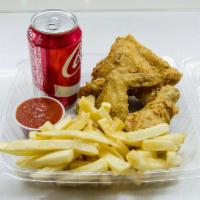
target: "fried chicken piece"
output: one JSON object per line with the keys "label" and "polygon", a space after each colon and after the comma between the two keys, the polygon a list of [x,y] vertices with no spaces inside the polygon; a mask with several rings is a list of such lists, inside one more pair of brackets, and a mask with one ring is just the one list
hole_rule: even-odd
{"label": "fried chicken piece", "polygon": [[105,78],[98,78],[88,83],[86,83],[86,85],[80,88],[78,93],[78,97],[84,96],[93,95],[97,98],[101,92],[102,90],[102,88],[105,82]]}
{"label": "fried chicken piece", "polygon": [[131,91],[130,89],[129,94],[135,93],[133,94],[140,100],[142,104],[146,105],[149,102],[155,99],[157,92],[163,86],[167,84],[174,85],[179,81],[182,75],[179,71],[169,65],[169,63],[155,55],[152,51],[145,47],[135,40],[135,38],[129,35],[125,37],[118,37],[115,42],[112,46],[108,56],[98,63],[94,69],[92,75],[94,80],[100,77],[106,78],[110,72],[114,69],[121,67],[125,68],[129,68],[129,71],[136,73],[154,74],[161,77],[162,81],[159,85],[155,87],[145,88],[146,89],[140,88],[139,92]]}
{"label": "fried chicken piece", "polygon": [[112,70],[109,74],[106,79],[106,81],[103,87],[103,89],[96,101],[97,107],[100,107],[101,103],[105,101],[111,103],[111,116],[120,118],[121,120],[125,120],[128,114],[128,97],[127,92],[129,88],[148,87],[150,87],[156,85],[160,83],[161,79],[156,76],[150,74],[138,73],[130,73],[130,71],[126,68],[116,68],[118,69]]}
{"label": "fried chicken piece", "polygon": [[133,36],[129,35],[126,37],[118,37],[112,46],[108,56],[98,63],[97,64],[92,73],[93,80],[100,77],[104,77],[104,78],[114,69],[121,67],[127,68],[127,67],[131,68],[132,72],[139,73],[152,73],[153,71],[149,62],[142,56],[141,55],[136,46],[132,41]]}
{"label": "fried chicken piece", "polygon": [[142,110],[132,113],[130,113],[127,117],[125,122],[127,131],[132,131],[136,130],[150,127],[156,125],[160,123],[169,123],[171,119],[178,111],[178,109],[175,104],[179,98],[179,90],[173,86],[167,85],[163,87],[162,87],[160,91],[159,91],[155,100],[147,104]]}
{"label": "fried chicken piece", "polygon": [[[135,130],[148,127],[163,122],[169,122],[172,117],[177,111],[175,104],[179,96],[179,93],[177,89],[171,86],[163,87],[166,85],[175,85],[180,79],[182,75],[179,71],[169,65],[169,63],[158,57],[150,50],[139,43],[130,35],[123,37],[118,37],[112,46],[108,56],[98,63],[92,72],[93,80],[85,86],[80,89],[79,96],[85,96],[91,94],[95,95],[97,99],[97,106],[99,106],[103,101],[110,102],[112,106],[111,109],[111,115],[119,118],[126,121],[126,126],[127,130]],[[128,115],[128,95],[133,95],[137,97],[143,105],[147,105],[142,110]]]}
{"label": "fried chicken piece", "polygon": [[182,74],[176,69],[169,65],[169,63],[163,59],[159,57],[149,49],[144,46],[137,41],[133,36],[129,35],[126,38],[134,45],[135,45],[139,52],[141,56],[143,56],[151,66],[153,69],[153,71],[157,73],[162,75],[163,73],[163,78],[165,78],[165,84],[175,85],[181,78]]}
{"label": "fried chicken piece", "polygon": [[133,36],[129,35],[125,37],[118,37],[115,42],[112,46],[110,51],[107,57],[100,61],[93,70],[92,77],[93,75],[93,80],[100,77],[106,77],[109,73],[111,71],[116,68],[121,67],[128,67],[132,69],[132,72],[141,73],[150,73],[154,72],[162,75],[166,84],[175,84],[181,79],[181,74],[166,61],[159,57],[149,49],[140,44]]}

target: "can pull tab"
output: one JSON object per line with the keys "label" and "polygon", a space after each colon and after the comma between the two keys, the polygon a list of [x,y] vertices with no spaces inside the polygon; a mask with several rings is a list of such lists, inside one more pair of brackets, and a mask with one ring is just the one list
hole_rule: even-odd
{"label": "can pull tab", "polygon": [[59,24],[60,22],[59,18],[58,18],[54,16],[55,17],[51,17],[49,20],[48,25],[48,29],[52,31],[54,31],[58,29],[59,28]]}

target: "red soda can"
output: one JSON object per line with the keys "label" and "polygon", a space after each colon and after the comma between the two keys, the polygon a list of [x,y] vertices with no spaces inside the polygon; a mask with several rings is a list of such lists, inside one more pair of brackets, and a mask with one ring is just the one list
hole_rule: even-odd
{"label": "red soda can", "polygon": [[62,10],[52,9],[39,12],[34,15],[31,20],[31,24],[28,29],[28,33],[27,35],[29,43],[29,47],[32,69],[32,75],[34,87],[34,91],[38,94],[38,91],[43,94],[50,96],[57,99],[66,107],[70,106],[76,101],[77,97],[77,93],[79,89],[80,84],[81,66],[81,47],[82,33],[80,28],[78,25],[77,19],[75,15],[66,12]]}

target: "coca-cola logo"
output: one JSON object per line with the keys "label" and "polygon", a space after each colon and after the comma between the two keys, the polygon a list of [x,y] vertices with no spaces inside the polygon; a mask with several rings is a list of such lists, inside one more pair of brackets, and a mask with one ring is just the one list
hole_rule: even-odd
{"label": "coca-cola logo", "polygon": [[79,43],[76,48],[75,48],[71,54],[67,59],[64,65],[63,64],[62,73],[63,77],[67,78],[72,76],[78,71],[80,67],[81,53],[81,43]]}

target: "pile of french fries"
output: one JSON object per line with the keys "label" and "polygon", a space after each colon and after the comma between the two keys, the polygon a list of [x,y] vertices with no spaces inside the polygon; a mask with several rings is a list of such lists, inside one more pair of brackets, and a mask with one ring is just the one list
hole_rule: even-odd
{"label": "pile of french fries", "polygon": [[185,134],[180,133],[170,134],[169,125],[165,123],[159,124],[153,127],[131,132],[127,132],[123,131],[124,127],[124,122],[117,118],[112,118],[109,113],[111,106],[109,103],[103,102],[98,110],[95,106],[95,99],[94,96],[82,97],[78,102],[77,115],[75,118],[67,117],[53,126],[50,122],[46,122],[38,131],[31,131],[29,134],[29,139],[6,142],[0,142],[0,151],[18,156],[24,156],[17,161],[17,165],[23,168],[35,169],[50,172],[55,172],[59,171],[76,173],[85,172],[103,173],[109,171],[114,175],[132,175],[137,171],[142,172],[152,170],[167,169],[181,165],[181,158],[178,151],[185,138]]}

